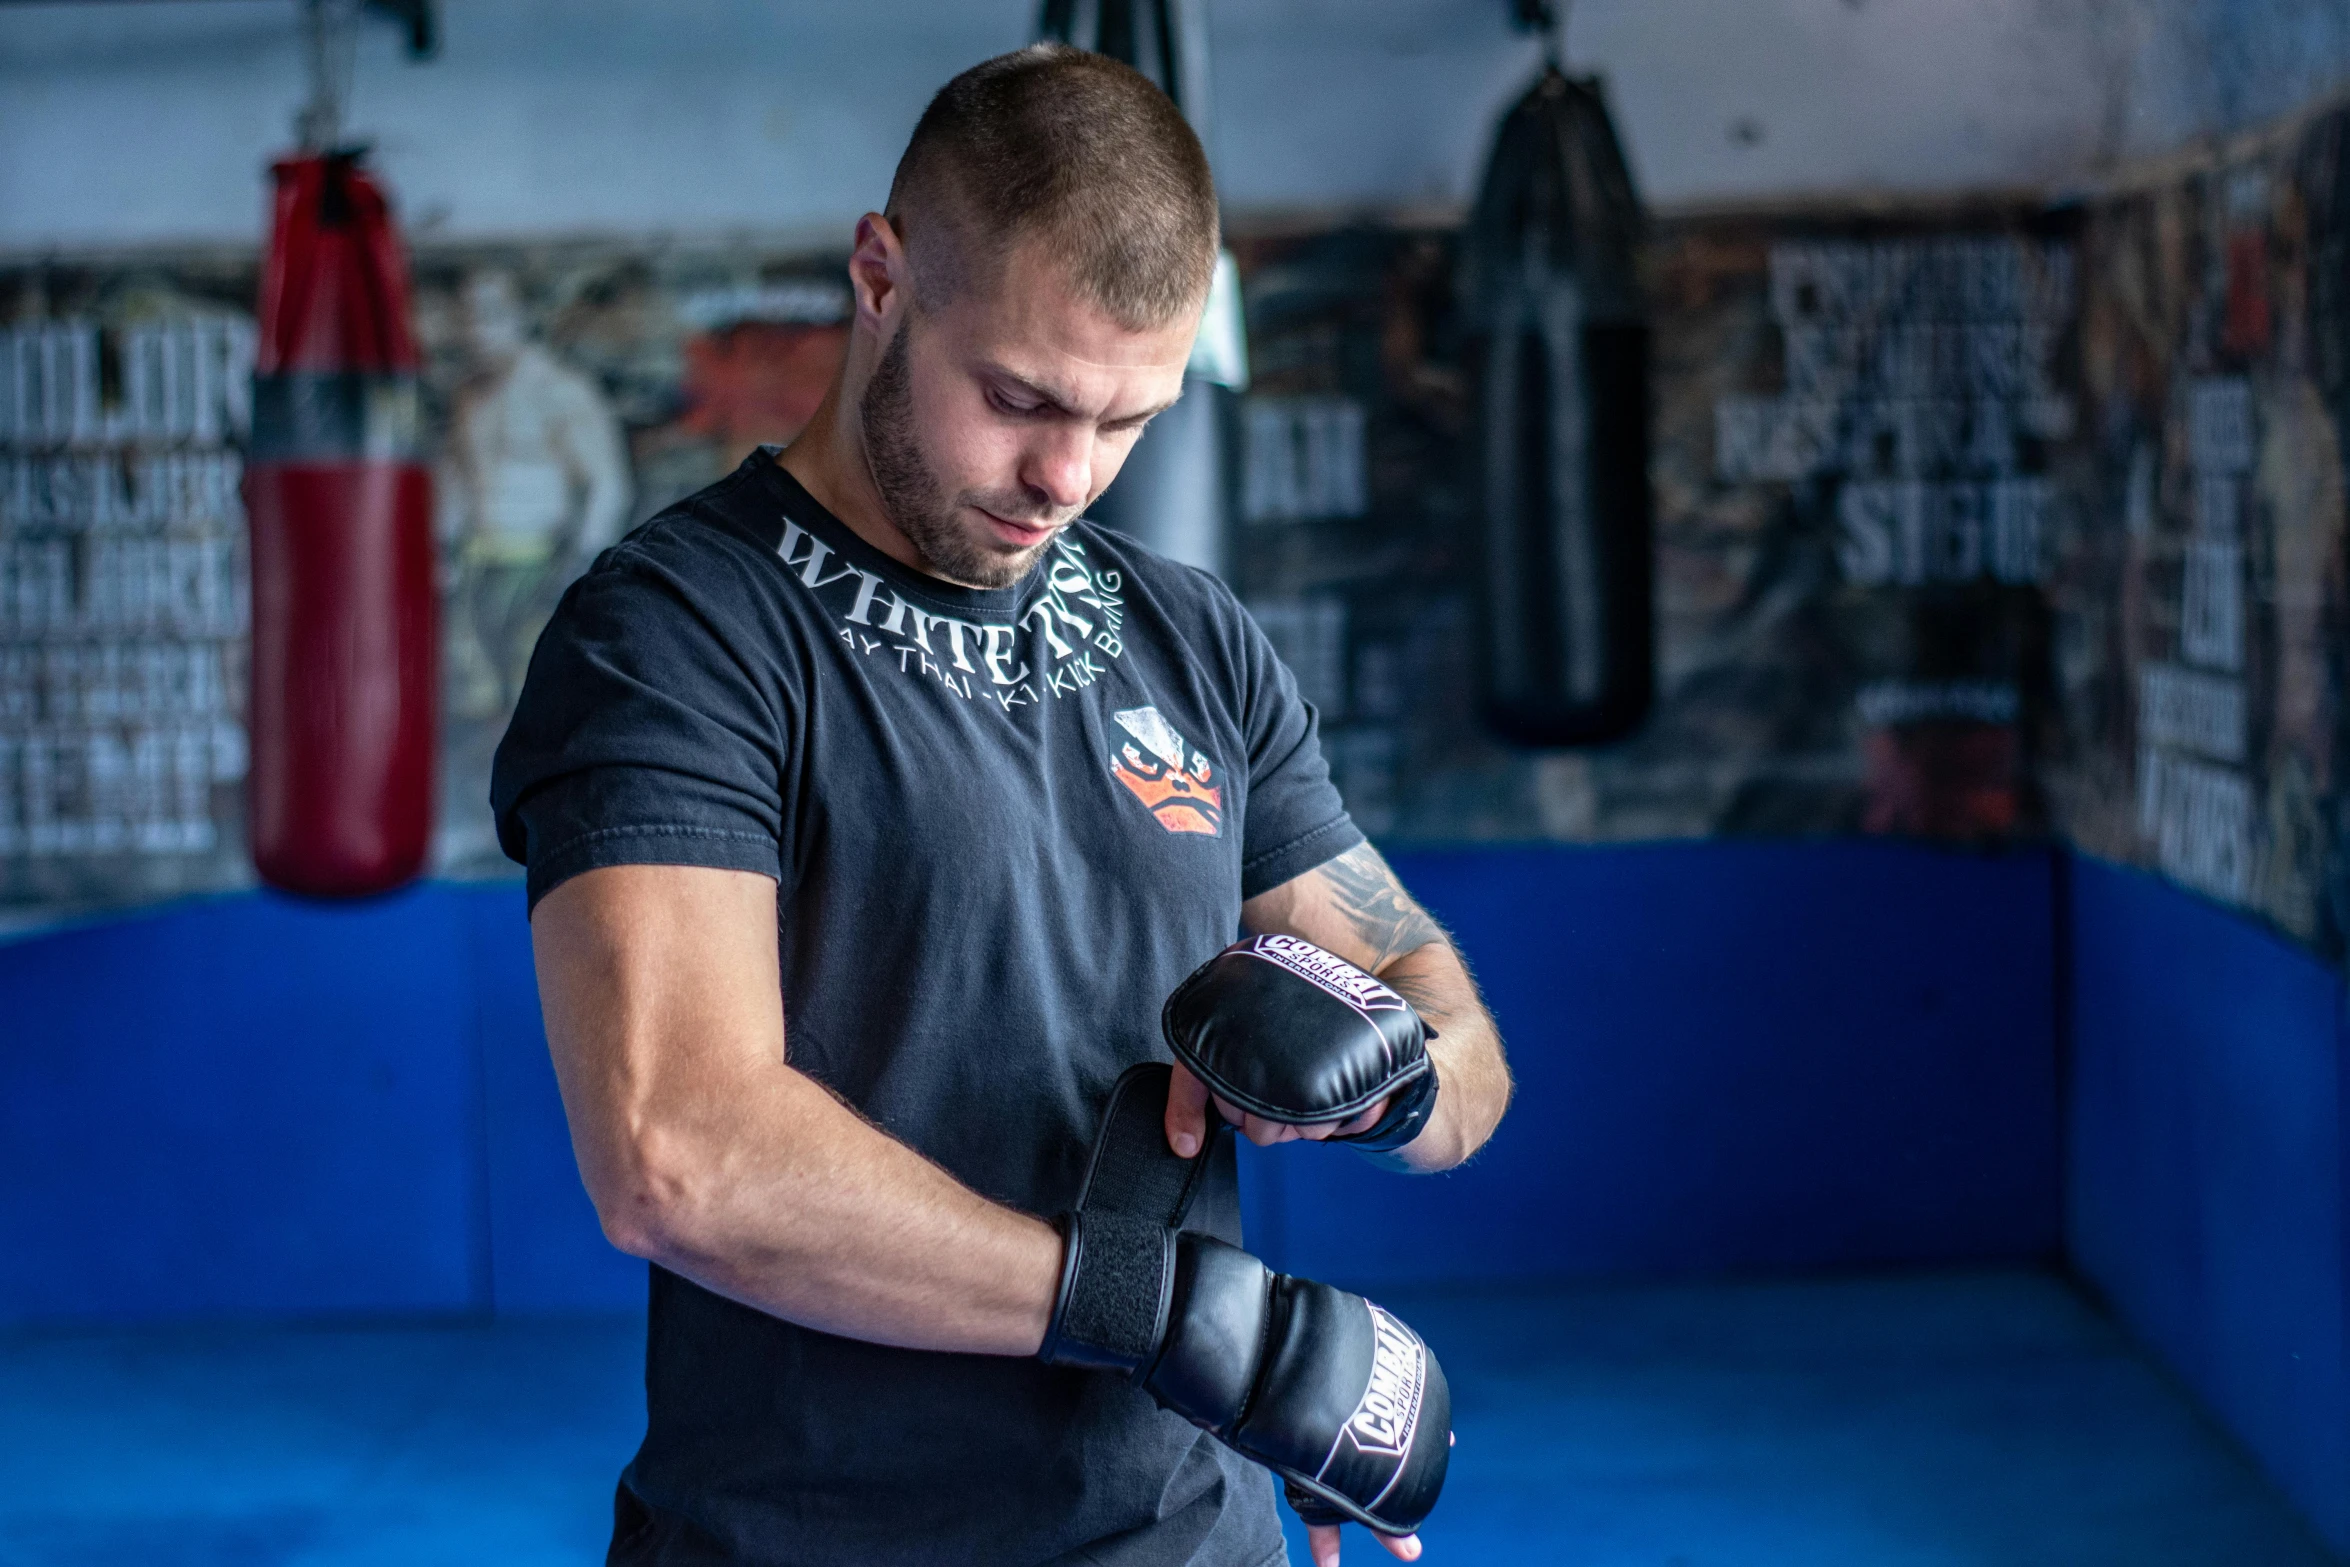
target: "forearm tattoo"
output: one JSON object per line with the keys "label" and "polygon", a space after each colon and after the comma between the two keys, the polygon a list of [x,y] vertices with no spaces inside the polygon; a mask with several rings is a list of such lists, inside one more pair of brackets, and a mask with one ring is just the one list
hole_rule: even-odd
{"label": "forearm tattoo", "polygon": [[1425,981],[1410,975],[1390,973],[1381,977],[1384,983],[1407,1001],[1430,1027],[1449,1022],[1451,1010]]}
{"label": "forearm tattoo", "polygon": [[1409,897],[1374,847],[1364,843],[1320,867],[1318,874],[1330,889],[1336,905],[1374,957],[1368,968],[1376,972],[1398,957],[1445,938],[1441,927]]}

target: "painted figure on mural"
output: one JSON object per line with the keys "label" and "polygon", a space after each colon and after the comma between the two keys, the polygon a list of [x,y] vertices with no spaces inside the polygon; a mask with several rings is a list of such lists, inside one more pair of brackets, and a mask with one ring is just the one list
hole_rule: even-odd
{"label": "painted figure on mural", "polygon": [[440,492],[442,535],[451,571],[447,644],[449,702],[453,716],[472,719],[502,718],[510,707],[535,641],[564,586],[604,547],[617,538],[626,520],[632,487],[621,425],[599,385],[530,337],[518,288],[509,273],[485,269],[466,278],[460,320],[468,374],[453,397]]}

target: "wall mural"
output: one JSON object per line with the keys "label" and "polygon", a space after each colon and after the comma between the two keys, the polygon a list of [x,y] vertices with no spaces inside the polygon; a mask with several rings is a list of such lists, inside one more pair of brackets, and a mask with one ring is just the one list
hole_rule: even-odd
{"label": "wall mural", "polygon": [[[0,271],[0,923],[20,924],[82,910],[251,884],[243,819],[246,592],[240,450],[249,425],[254,260],[154,259],[118,266],[47,265]],[[562,590],[596,552],[655,509],[723,474],[751,444],[793,436],[813,411],[845,340],[846,290],[829,258],[621,252],[607,249],[426,254],[416,260],[416,322],[426,353],[444,600],[442,772],[433,871],[444,876],[508,875],[486,808],[489,767],[537,635]]]}
{"label": "wall mural", "polygon": [[2096,203],[2083,227],[2083,268],[2097,282],[2084,302],[2081,362],[2088,428],[2071,459],[2078,504],[2055,558],[2057,745],[2046,774],[2065,831],[2091,852],[2145,866],[2339,958],[2343,941],[2342,778],[2344,419],[2350,416],[2350,172],[2343,155],[2347,121],[2340,113],[2237,151],[2230,159],[2145,180]]}
{"label": "wall mural", "polygon": [[[1732,833],[1890,832],[1979,841],[2042,826],[2025,737],[2043,660],[2042,548],[2055,502],[2050,454],[2078,423],[2066,369],[2076,290],[2076,257],[2062,225],[2016,210],[1933,214],[1903,223],[1794,216],[1664,223],[1649,256],[1656,326],[1659,694],[1655,716],[1628,742],[1586,751],[1528,755],[1496,744],[1481,729],[1463,642],[1477,608],[1463,558],[1474,479],[1451,235],[1361,231],[1266,240],[1244,247],[1256,379],[1247,408],[1239,584],[1325,713],[1334,764],[1351,805],[1373,831],[1402,839],[1527,838],[1622,840]],[[1338,452],[1356,452],[1363,480],[1323,477]]]}
{"label": "wall mural", "polygon": [[[1660,222],[1647,257],[1655,336],[1659,702],[1639,734],[1594,751],[1527,753],[1494,742],[1478,724],[1470,647],[1477,605],[1466,553],[1476,478],[1453,233],[1371,226],[1238,235],[1255,381],[1234,415],[1234,584],[1323,712],[1333,770],[1363,825],[1390,841],[1618,841],[1733,834],[1888,833],[1983,845],[2064,832],[2095,853],[2150,868],[2338,957],[2345,420],[2350,422],[2350,184],[2337,117],[2206,168],[2175,170],[2055,213],[2019,204],[1722,215]],[[240,814],[243,590],[237,482],[252,263],[195,258],[0,273],[0,907],[22,918],[246,883]],[[806,423],[842,349],[847,299],[836,257],[590,244],[425,251],[414,266],[446,594],[439,875],[507,875],[483,805],[489,763],[535,638],[565,584],[618,533]]]}
{"label": "wall mural", "polygon": [[492,756],[509,718],[535,641],[564,589],[601,549],[672,501],[725,474],[752,445],[792,438],[812,414],[844,346],[848,291],[832,258],[633,253],[592,247],[548,252],[423,253],[415,263],[416,307],[432,418],[440,435],[435,497],[444,571],[442,782],[434,865],[441,876],[506,876],[516,869],[498,849],[486,802]]}

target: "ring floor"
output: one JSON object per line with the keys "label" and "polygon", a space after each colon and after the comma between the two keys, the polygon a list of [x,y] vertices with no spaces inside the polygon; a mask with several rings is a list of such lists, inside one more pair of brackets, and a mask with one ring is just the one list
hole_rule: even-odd
{"label": "ring floor", "polygon": [[[2160,1372],[2058,1278],[2000,1272],[1791,1282],[1381,1294],[1436,1345],[1454,1387],[1458,1448],[1444,1504],[1425,1532],[1428,1564],[1573,1563],[1585,1567],[2320,1567],[2332,1560],[2269,1485]],[[0,1335],[0,1567],[345,1567],[459,1563],[572,1567],[601,1561],[611,1485],[641,1426],[640,1319],[594,1319],[474,1325],[21,1330]],[[1371,1540],[1350,1530],[1348,1563],[1387,1561]]]}

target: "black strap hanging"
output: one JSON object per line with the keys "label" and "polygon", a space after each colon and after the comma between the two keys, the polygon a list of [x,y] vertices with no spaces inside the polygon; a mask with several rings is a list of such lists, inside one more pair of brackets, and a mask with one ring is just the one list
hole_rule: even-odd
{"label": "black strap hanging", "polygon": [[1643,215],[1597,78],[1571,78],[1552,64],[1504,117],[1465,240],[1465,303],[1481,353],[1483,669],[1487,720],[1504,738],[1527,745],[1564,746],[1616,740],[1638,726],[1652,702],[1654,682],[1647,313],[1636,274]]}

